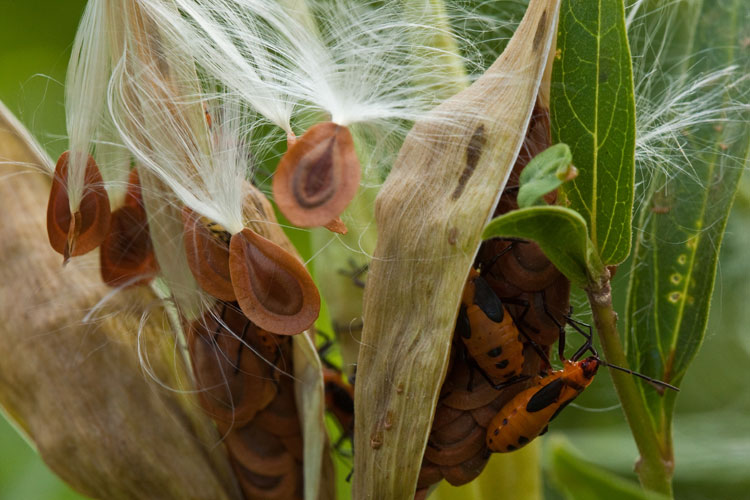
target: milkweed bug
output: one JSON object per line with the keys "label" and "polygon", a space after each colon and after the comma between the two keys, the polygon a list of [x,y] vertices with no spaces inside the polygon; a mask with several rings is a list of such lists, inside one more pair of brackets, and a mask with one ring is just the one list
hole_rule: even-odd
{"label": "milkweed bug", "polygon": [[[568,320],[574,329],[586,337],[586,342],[574,355],[570,360],[563,360],[563,368],[547,375],[538,377],[535,385],[524,390],[512,398],[493,418],[487,428],[486,443],[489,450],[496,452],[508,452],[518,449],[546,431],[549,423],[592,382],[599,366],[608,366],[642,378],[656,384],[678,391],[679,389],[664,382],[659,381],[625,368],[607,363],[599,358],[592,344],[592,336],[590,328],[588,334],[578,326],[578,322]],[[564,330],[561,330],[559,353],[564,351]],[[593,355],[579,361],[577,360],[589,350]]]}
{"label": "milkweed bug", "polygon": [[456,326],[456,333],[463,343],[473,364],[496,390],[529,378],[521,375],[524,359],[523,350],[525,342],[531,344],[543,359],[546,355],[518,326],[518,322],[522,321],[525,311],[520,314],[517,322],[505,307],[502,300],[498,297],[485,279],[477,271],[472,269],[464,289]]}

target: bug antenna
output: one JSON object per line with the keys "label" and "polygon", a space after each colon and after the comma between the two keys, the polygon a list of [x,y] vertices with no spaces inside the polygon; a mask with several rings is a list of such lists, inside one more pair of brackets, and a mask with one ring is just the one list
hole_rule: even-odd
{"label": "bug antenna", "polygon": [[629,369],[608,363],[598,358],[600,365],[612,368],[635,376],[645,380],[649,382],[672,390],[678,392],[681,390],[673,385],[667,383],[647,376]]}

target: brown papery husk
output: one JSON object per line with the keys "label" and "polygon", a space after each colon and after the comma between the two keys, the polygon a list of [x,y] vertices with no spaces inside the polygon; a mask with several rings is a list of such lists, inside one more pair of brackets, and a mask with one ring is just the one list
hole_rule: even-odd
{"label": "brown papery husk", "polygon": [[56,165],[47,206],[47,230],[49,241],[53,249],[64,256],[65,262],[71,257],[83,255],[98,247],[106,237],[110,223],[110,202],[98,167],[92,156],[88,155],[84,177],[83,195],[78,209],[72,214],[67,193],[67,183],[70,151],[66,151],[60,157]]}
{"label": "brown papery husk", "polygon": [[301,227],[314,227],[327,225],[339,216],[357,193],[361,176],[361,167],[355,151],[353,139],[348,128],[331,122],[323,122],[313,126],[294,143],[283,156],[273,177],[273,190],[274,198],[281,212],[294,224]]}
{"label": "brown papery husk", "polygon": [[183,207],[182,216],[184,227],[183,237],[188,264],[194,277],[202,289],[214,297],[226,301],[236,301],[235,292],[232,284],[229,260],[229,233],[216,224],[209,228],[209,221],[187,207]]}
{"label": "brown papery husk", "polygon": [[[49,181],[28,166],[41,169],[51,163],[9,111],[0,103],[0,159],[6,162],[5,172],[25,175],[7,175],[0,183],[0,207],[14,215],[0,220],[0,256],[0,337],[4,349],[0,350],[0,402],[5,412],[29,438],[50,468],[81,494],[94,498],[122,499],[143,498],[157,499],[194,498],[240,499],[240,494],[212,423],[204,416],[192,394],[158,389],[145,373],[137,352],[136,341],[147,354],[151,371],[166,386],[177,387],[189,377],[166,328],[167,321],[154,296],[143,287],[111,296],[94,322],[83,322],[84,313],[112,292],[98,278],[96,255],[84,256],[80,262],[62,269],[57,256],[44,241],[46,219],[43,202],[49,191]],[[145,312],[151,312],[143,325],[140,320]]]}
{"label": "brown papery husk", "polygon": [[463,286],[479,245],[482,230],[491,215],[522,144],[555,33],[559,0],[532,0],[522,21],[501,57],[470,87],[436,108],[437,118],[418,122],[404,143],[397,160],[378,197],[375,213],[379,236],[365,291],[363,339],[359,357],[355,404],[355,433],[354,498],[412,498],[443,379],[447,369],[451,341]]}
{"label": "brown papery husk", "polygon": [[300,333],[310,327],[318,317],[320,309],[320,295],[312,279],[302,263],[291,254],[285,251],[280,246],[247,228],[232,236],[230,244],[229,266],[233,285],[237,300],[245,315],[261,328],[270,332],[283,335],[292,335]]}

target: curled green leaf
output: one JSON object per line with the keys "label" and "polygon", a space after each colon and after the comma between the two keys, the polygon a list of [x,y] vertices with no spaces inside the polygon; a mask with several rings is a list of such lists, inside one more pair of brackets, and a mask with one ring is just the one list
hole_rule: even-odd
{"label": "curled green leaf", "polygon": [[569,146],[563,143],[559,143],[548,148],[533,158],[520,174],[520,187],[517,199],[520,208],[546,204],[542,198],[547,194],[555,190],[565,182],[571,180],[577,176],[577,170],[572,164],[572,156]]}
{"label": "curled green leaf", "polygon": [[597,281],[603,270],[603,265],[594,251],[593,244],[589,238],[586,222],[580,214],[568,208],[556,206],[524,208],[510,212],[494,219],[485,227],[482,238],[487,239],[496,237],[529,239],[537,242],[549,260],[567,277],[576,284],[584,288],[590,281]]}

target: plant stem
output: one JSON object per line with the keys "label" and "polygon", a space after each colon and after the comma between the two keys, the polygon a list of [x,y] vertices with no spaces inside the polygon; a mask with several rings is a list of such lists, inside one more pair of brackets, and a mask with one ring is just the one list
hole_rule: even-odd
{"label": "plant stem", "polygon": [[[638,389],[632,376],[610,368],[610,373],[624,413],[641,456],[635,468],[643,488],[672,497],[672,488],[673,458],[669,449],[662,449],[652,420],[645,405],[645,401]],[[590,286],[587,292],[596,327],[607,362],[623,367],[627,367],[627,361],[616,325],[617,315],[613,309],[610,283],[607,279],[602,286]]]}

